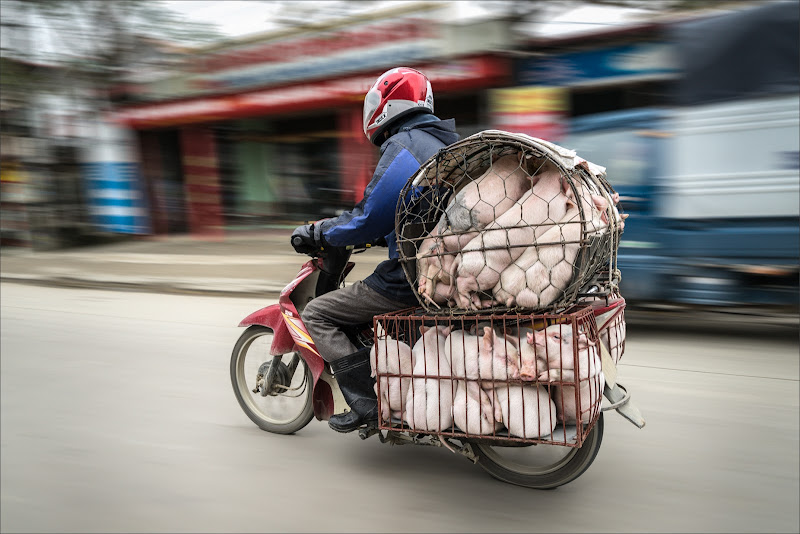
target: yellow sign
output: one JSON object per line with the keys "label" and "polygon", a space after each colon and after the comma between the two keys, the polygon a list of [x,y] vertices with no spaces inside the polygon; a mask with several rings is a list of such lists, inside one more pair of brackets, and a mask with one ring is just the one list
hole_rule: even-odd
{"label": "yellow sign", "polygon": [[490,97],[493,127],[499,130],[521,133],[548,140],[557,141],[563,137],[566,130],[566,121],[569,105],[567,89],[559,87],[537,86],[527,86],[514,88],[493,90]]}
{"label": "yellow sign", "polygon": [[496,113],[518,113],[541,112],[565,112],[568,108],[567,92],[564,88],[556,87],[516,87],[518,88],[496,89],[491,92],[491,102],[492,110]]}

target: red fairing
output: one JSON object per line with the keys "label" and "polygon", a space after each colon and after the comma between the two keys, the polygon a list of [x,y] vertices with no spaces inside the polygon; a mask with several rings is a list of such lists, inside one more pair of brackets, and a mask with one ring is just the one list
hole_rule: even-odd
{"label": "red fairing", "polygon": [[275,304],[270,306],[263,308],[251,314],[241,321],[239,326],[261,325],[271,328],[274,336],[270,352],[273,355],[281,355],[293,351],[295,343],[283,319],[279,305]]}
{"label": "red fairing", "polygon": [[[319,268],[313,259],[305,263],[296,277],[280,294],[279,304],[266,307],[251,314],[242,321],[239,326],[261,325],[272,329],[274,335],[270,353],[275,356],[298,351],[313,375],[313,406],[317,419],[324,420],[331,416],[333,408],[333,398],[329,385],[319,379],[325,368],[325,364],[290,297],[297,285]],[[352,269],[352,263],[350,263],[347,270]]]}
{"label": "red fairing", "polygon": [[325,362],[319,353],[310,335],[307,331],[288,293],[283,293],[280,297],[280,304],[283,315],[284,327],[289,335],[293,337],[294,349],[300,352],[304,360],[312,372],[315,388],[324,369]]}

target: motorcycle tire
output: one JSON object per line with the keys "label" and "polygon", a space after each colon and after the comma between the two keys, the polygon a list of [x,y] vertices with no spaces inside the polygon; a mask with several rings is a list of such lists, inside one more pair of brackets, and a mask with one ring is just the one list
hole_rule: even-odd
{"label": "motorcycle tire", "polygon": [[[230,363],[230,376],[235,396],[240,406],[247,416],[262,430],[279,434],[292,434],[305,427],[313,417],[313,377],[311,371],[299,354],[291,353],[282,356],[280,373],[276,373],[276,380],[285,392],[272,395],[263,396],[258,392],[254,393],[257,371],[262,369],[267,362],[271,365],[274,356],[269,353],[273,333],[272,329],[257,324],[247,328],[239,338],[233,350]],[[299,359],[294,372],[290,377],[286,362],[295,358]],[[276,415],[276,409],[292,405],[289,415]],[[300,390],[300,394],[294,395],[295,390]]]}
{"label": "motorcycle tire", "polygon": [[[572,448],[556,445],[532,445],[528,447],[499,447],[486,441],[471,442],[472,448],[478,458],[478,465],[494,477],[504,482],[535,489],[552,489],[573,481],[586,471],[595,459],[601,447],[604,425],[602,412],[580,448]],[[528,449],[533,451],[542,447],[548,447],[552,450],[568,450],[565,456],[548,464],[536,466],[525,465],[519,462],[505,458],[500,452],[504,450],[513,450]]]}

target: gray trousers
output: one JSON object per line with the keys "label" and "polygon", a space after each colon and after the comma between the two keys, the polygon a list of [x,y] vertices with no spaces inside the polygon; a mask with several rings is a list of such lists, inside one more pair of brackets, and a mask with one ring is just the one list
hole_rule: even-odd
{"label": "gray trousers", "polygon": [[369,287],[361,280],[351,285],[325,294],[315,298],[306,306],[301,315],[304,323],[323,359],[330,362],[354,353],[357,349],[343,332],[339,331],[339,325],[355,325],[363,323],[371,323],[374,316],[409,307],[409,305],[389,299]]}

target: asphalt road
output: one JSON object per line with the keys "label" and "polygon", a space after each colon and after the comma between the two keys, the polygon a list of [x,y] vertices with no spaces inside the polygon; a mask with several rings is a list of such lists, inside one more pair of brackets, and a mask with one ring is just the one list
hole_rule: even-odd
{"label": "asphalt road", "polygon": [[239,409],[229,385],[228,363],[241,317],[270,302],[246,299],[64,289],[2,284],[0,343],[0,529],[4,532],[572,532],[798,532],[800,528],[800,406],[798,336],[754,327],[704,331],[629,324],[627,348],[618,373],[648,422],[641,431],[613,412],[607,413],[603,444],[596,461],[580,479],[553,491],[535,491],[498,482],[467,460],[444,449],[388,445],[330,431],[325,423],[314,421],[295,436],[270,435],[256,428]]}

